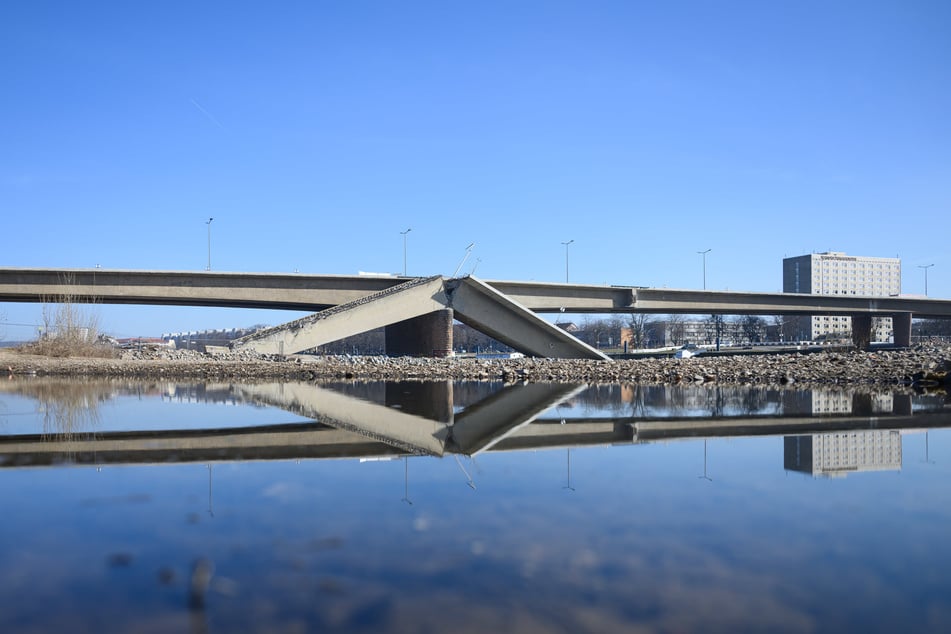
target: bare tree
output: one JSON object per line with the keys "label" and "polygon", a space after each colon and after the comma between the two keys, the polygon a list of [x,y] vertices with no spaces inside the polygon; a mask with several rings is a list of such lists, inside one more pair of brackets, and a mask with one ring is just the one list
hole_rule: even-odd
{"label": "bare tree", "polygon": [[623,330],[626,326],[626,322],[621,316],[612,314],[603,321],[604,325],[604,331],[605,339],[602,343],[609,347],[615,347],[620,346],[622,328]]}
{"label": "bare tree", "polygon": [[740,320],[742,332],[747,342],[750,343],[763,340],[765,332],[766,323],[764,319],[755,315],[744,315]]}
{"label": "bare tree", "polygon": [[917,337],[925,339],[946,340],[951,338],[951,320],[931,319],[922,319],[913,321],[913,335]]}
{"label": "bare tree", "polygon": [[744,336],[742,320],[741,316],[732,316],[729,318],[724,318],[724,328],[733,342],[738,344],[744,340]]}
{"label": "bare tree", "polygon": [[90,307],[94,302],[91,298],[82,302],[75,288],[75,283],[72,275],[65,275],[57,292],[44,298],[42,312],[42,325],[39,339],[30,346],[31,353],[61,357],[82,356],[88,357],[111,356],[115,353],[111,346],[100,344],[99,316]]}
{"label": "bare tree", "polygon": [[716,345],[716,349],[719,350],[723,336],[725,335],[724,322],[724,316],[719,314],[714,314],[707,319],[704,324],[706,343]]}
{"label": "bare tree", "polygon": [[630,334],[630,340],[631,346],[635,349],[639,349],[645,347],[645,343],[647,339],[648,331],[648,327],[651,322],[649,316],[645,313],[632,313],[629,317],[627,324]]}
{"label": "bare tree", "polygon": [[605,323],[601,320],[587,315],[583,320],[576,335],[578,338],[589,345],[598,347],[601,336],[606,330]]}
{"label": "bare tree", "polygon": [[673,345],[681,345],[684,343],[685,331],[685,327],[684,323],[685,319],[683,315],[673,314],[668,316],[667,324],[668,332],[670,340]]}

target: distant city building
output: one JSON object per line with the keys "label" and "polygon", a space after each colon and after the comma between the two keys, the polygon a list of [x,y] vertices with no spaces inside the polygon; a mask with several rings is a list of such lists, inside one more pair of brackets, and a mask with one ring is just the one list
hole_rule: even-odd
{"label": "distant city building", "polygon": [[645,328],[645,347],[679,346],[688,343],[713,345],[716,340],[716,329],[711,320],[695,320],[672,319],[668,320],[656,320],[648,323]]}
{"label": "distant city building", "polygon": [[161,339],[172,346],[181,349],[205,351],[207,346],[227,346],[231,341],[255,332],[264,326],[257,325],[247,328],[238,328],[170,333],[163,333]]}
{"label": "distant city building", "polygon": [[[824,252],[783,259],[783,291],[789,293],[872,296],[895,296],[901,293],[901,262],[899,258],[890,258],[851,256],[841,252]],[[851,337],[852,319],[848,316],[825,315],[786,319],[787,326],[793,330],[787,338],[816,340]],[[886,342],[892,339],[892,319],[883,317],[873,319],[872,342]]]}

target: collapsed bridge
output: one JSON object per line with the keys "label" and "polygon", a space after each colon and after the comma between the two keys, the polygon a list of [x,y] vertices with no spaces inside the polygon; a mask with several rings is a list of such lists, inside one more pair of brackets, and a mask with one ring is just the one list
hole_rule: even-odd
{"label": "collapsed bridge", "polygon": [[380,327],[385,328],[388,355],[442,356],[452,351],[452,322],[460,321],[529,356],[557,358],[609,359],[606,355],[538,316],[544,313],[758,314],[762,315],[847,315],[853,318],[853,340],[860,348],[869,345],[872,317],[892,317],[895,345],[910,346],[912,317],[951,319],[951,301],[912,297],[886,297],[662,289],[641,287],[482,280],[474,277],[406,277],[391,275],[322,275],[259,273],[147,271],[99,269],[46,269],[0,268],[0,302],[30,302],[87,301],[103,303],[264,308],[313,312],[305,317],[234,341],[233,347],[277,354],[292,354]]}

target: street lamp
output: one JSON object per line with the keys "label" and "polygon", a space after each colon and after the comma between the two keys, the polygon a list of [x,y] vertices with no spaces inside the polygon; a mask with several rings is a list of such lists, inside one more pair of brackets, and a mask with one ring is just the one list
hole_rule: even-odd
{"label": "street lamp", "polygon": [[920,268],[924,269],[924,293],[927,298],[928,294],[928,269],[934,265],[933,263],[926,265],[919,265],[919,269]]}
{"label": "street lamp", "polygon": [[574,242],[574,238],[570,240],[562,243],[565,247],[565,280],[567,284],[569,281],[569,267],[568,250],[568,246]]}
{"label": "street lamp", "polygon": [[698,251],[697,253],[702,255],[703,267],[703,289],[706,290],[706,271],[705,262],[706,254],[713,250],[709,248],[703,251]]}
{"label": "street lamp", "polygon": [[470,255],[472,250],[476,243],[471,243],[466,247],[466,251],[464,256],[453,273],[451,277],[455,278],[459,271],[462,267]]}
{"label": "street lamp", "polygon": [[214,217],[210,217],[206,223],[207,227],[208,258],[207,269],[205,270],[211,271],[211,236],[210,227]]}
{"label": "street lamp", "polygon": [[413,229],[409,228],[407,230],[399,232],[403,237],[404,255],[404,259],[403,276],[405,277],[407,274],[407,234]]}

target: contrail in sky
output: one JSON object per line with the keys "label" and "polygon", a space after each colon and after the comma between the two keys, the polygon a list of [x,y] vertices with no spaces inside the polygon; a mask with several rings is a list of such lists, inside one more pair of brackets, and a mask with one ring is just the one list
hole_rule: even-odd
{"label": "contrail in sky", "polygon": [[210,113],[204,108],[192,97],[189,101],[201,112],[213,123],[218,127],[222,129],[225,129],[223,125]]}

